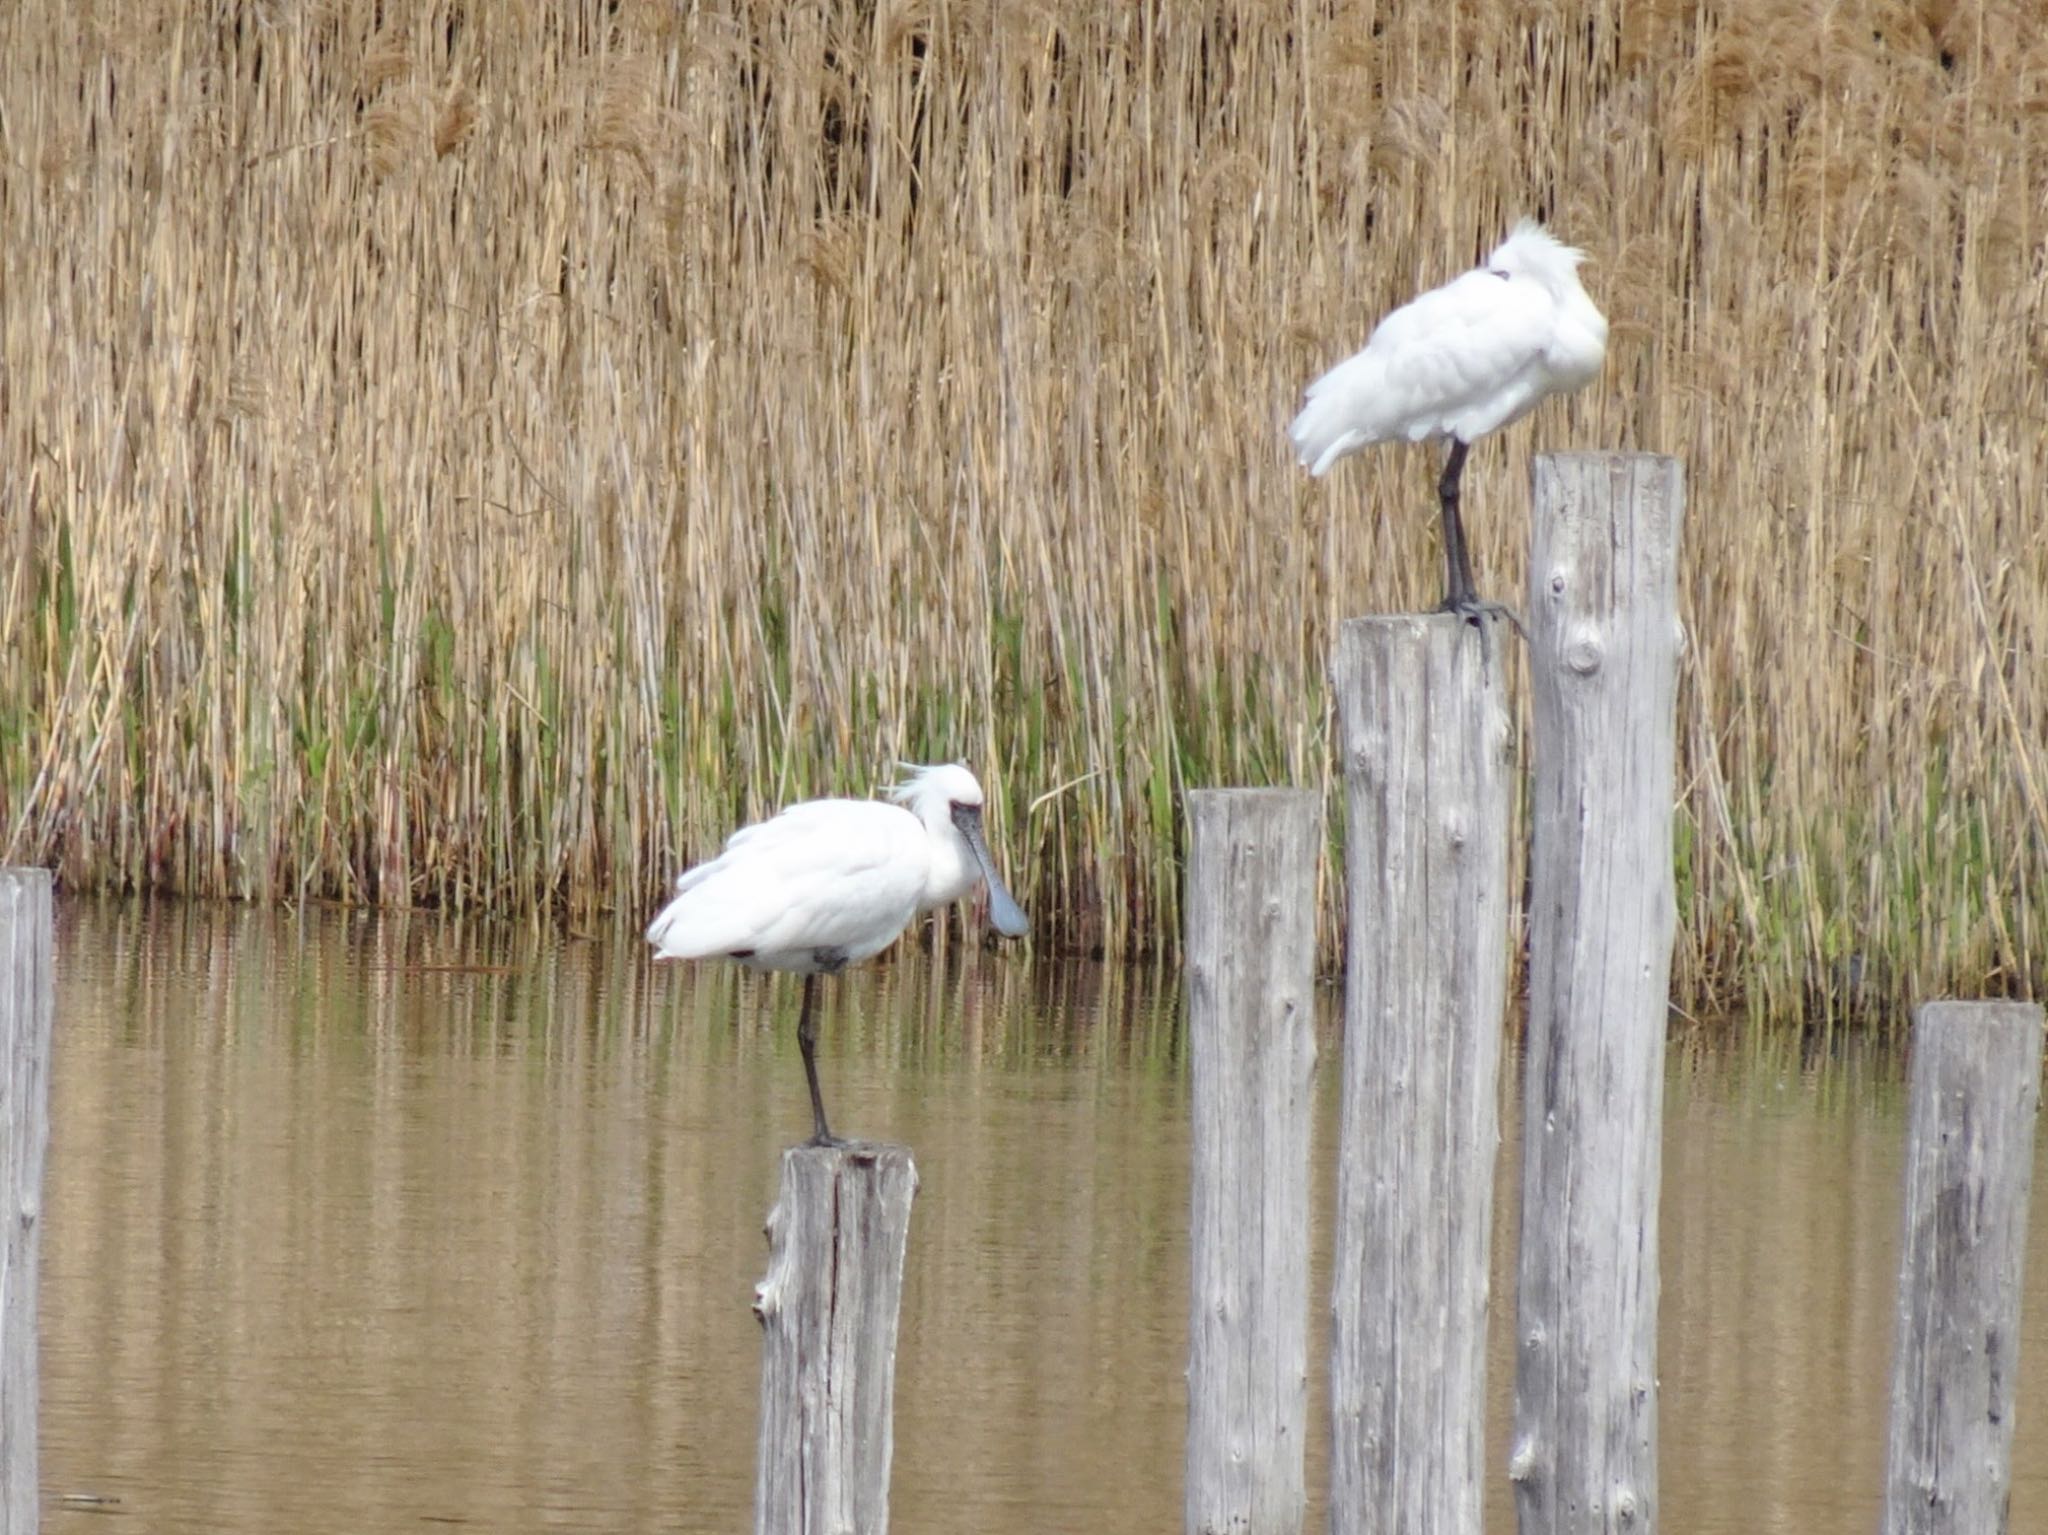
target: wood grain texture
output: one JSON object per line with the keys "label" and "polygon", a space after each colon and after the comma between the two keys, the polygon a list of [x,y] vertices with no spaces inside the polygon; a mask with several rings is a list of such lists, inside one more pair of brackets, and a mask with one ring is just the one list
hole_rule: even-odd
{"label": "wood grain texture", "polygon": [[897,1330],[910,1209],[919,1180],[909,1150],[901,1146],[851,1143],[832,1147],[804,1145],[784,1151],[780,1194],[766,1226],[772,1254],[767,1275],[756,1288],[755,1310],[764,1330],[756,1515],[756,1535],[883,1535],[887,1528]]}
{"label": "wood grain texture", "polygon": [[42,1182],[48,1134],[48,1067],[54,1007],[53,881],[48,870],[0,867],[0,1535],[33,1535],[39,1526],[38,1409],[38,1275]]}
{"label": "wood grain texture", "polygon": [[1995,1535],[2007,1529],[2024,1258],[2039,1092],[2043,1015],[2039,1005],[2010,1002],[1940,1002],[1921,1006],[1914,1030],[1883,1528],[1887,1535]]}
{"label": "wood grain texture", "polygon": [[1524,1149],[1514,1434],[1509,1466],[1523,1535],[1652,1530],[1656,1509],[1658,1230],[1663,1065],[1675,908],[1672,834],[1677,673],[1681,639],[1676,610],[1676,570],[1685,477],[1678,461],[1646,454],[1539,455],[1533,473],[1535,512],[1527,617],[1534,707],[1529,1019],[1524,1069]]}
{"label": "wood grain texture", "polygon": [[1392,1530],[1478,1534],[1483,1514],[1486,1336],[1500,1062],[1507,975],[1509,740],[1503,643],[1513,638],[1504,622],[1435,615],[1350,620],[1340,631],[1334,673],[1348,812],[1346,853],[1349,917],[1331,1340],[1331,1530],[1336,1535]]}
{"label": "wood grain texture", "polygon": [[1317,796],[1290,790],[1211,790],[1187,795],[1189,842],[1186,904],[1189,1045],[1192,1082],[1190,1349],[1185,1499],[1189,1535],[1299,1535],[1304,1517],[1309,1175],[1315,1056],[1313,1005],[1316,863],[1322,835]]}

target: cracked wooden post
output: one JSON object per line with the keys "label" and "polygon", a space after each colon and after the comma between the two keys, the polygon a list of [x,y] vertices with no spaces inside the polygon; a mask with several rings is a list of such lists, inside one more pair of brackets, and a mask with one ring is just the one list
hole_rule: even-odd
{"label": "cracked wooden post", "polygon": [[757,1287],[754,1308],[764,1330],[756,1506],[756,1535],[883,1535],[887,1528],[896,1340],[910,1210],[918,1179],[909,1149],[893,1145],[850,1143],[831,1147],[803,1145],[784,1151],[779,1197],[766,1225],[771,1251],[768,1273]]}
{"label": "cracked wooden post", "polygon": [[9,1535],[34,1535],[39,1527],[38,1409],[38,1271],[43,1173],[48,1132],[48,1069],[54,1005],[53,880],[48,870],[0,867],[0,1202],[0,1391],[0,1530]]}
{"label": "cracked wooden post", "polygon": [[2023,1270],[2042,1050],[2043,1011],[2038,1005],[2010,1002],[1936,1002],[1918,1009],[1913,1044],[1883,1528],[1885,1535],[1994,1535],[2007,1529]]}
{"label": "cracked wooden post", "polygon": [[1333,668],[1347,804],[1348,945],[1331,1334],[1331,1535],[1395,1530],[1475,1535],[1482,1529],[1486,1418],[1485,1363],[1501,1050],[1508,971],[1509,725],[1503,662],[1513,635],[1503,620],[1437,615],[1356,619],[1342,625]]}
{"label": "cracked wooden post", "polygon": [[1670,458],[1630,453],[1538,456],[1527,615],[1534,708],[1529,1017],[1524,1066],[1524,1148],[1514,1433],[1509,1465],[1522,1535],[1654,1530],[1657,1493],[1658,1226],[1664,1053],[1675,907],[1672,831],[1679,633],[1675,577],[1684,488],[1682,465]]}
{"label": "cracked wooden post", "polygon": [[1186,1529],[1195,1535],[1300,1535],[1304,1521],[1309,1172],[1315,1046],[1313,1012],[1316,871],[1322,819],[1316,794],[1290,790],[1208,790],[1188,793],[1187,937],[1188,1037],[1192,1085],[1190,1352],[1185,1487]]}

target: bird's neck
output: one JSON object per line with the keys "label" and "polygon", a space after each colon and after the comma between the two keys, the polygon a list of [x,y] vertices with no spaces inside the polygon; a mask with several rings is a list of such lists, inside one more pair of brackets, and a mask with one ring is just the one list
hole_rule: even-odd
{"label": "bird's neck", "polygon": [[956,901],[971,888],[974,880],[974,864],[964,839],[949,818],[941,818],[936,825],[928,819],[926,825],[932,851],[921,908],[926,909]]}

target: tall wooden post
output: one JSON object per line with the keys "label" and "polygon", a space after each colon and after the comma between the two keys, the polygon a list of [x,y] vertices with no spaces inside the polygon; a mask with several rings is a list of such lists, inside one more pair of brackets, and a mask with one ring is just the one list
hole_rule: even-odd
{"label": "tall wooden post", "polygon": [[1658,1223],[1664,1046],[1675,913],[1672,825],[1679,632],[1675,588],[1684,477],[1678,461],[1646,454],[1539,455],[1533,473],[1535,511],[1527,612],[1534,704],[1530,1007],[1525,1064],[1524,1152],[1514,1437],[1509,1466],[1523,1535],[1653,1530],[1656,1498]]}
{"label": "tall wooden post", "polygon": [[1883,1529],[1886,1535],[1997,1535],[2007,1529],[2022,1284],[2042,1049],[2043,1011],[2038,1005],[2003,1002],[1943,1002],[1920,1007],[1914,1033]]}
{"label": "tall wooden post", "polygon": [[1501,1046],[1507,977],[1509,775],[1504,622],[1440,615],[1355,619],[1342,626],[1333,666],[1347,802],[1348,954],[1331,1336],[1331,1531],[1338,1535],[1394,1530],[1479,1535],[1483,1509],[1486,1328]]}
{"label": "tall wooden post", "polygon": [[887,1527],[896,1341],[909,1216],[918,1178],[907,1147],[850,1143],[789,1148],[783,1155],[780,1195],[769,1218],[770,1266],[756,1293],[755,1310],[764,1328],[756,1535],[885,1535]]}
{"label": "tall wooden post", "polygon": [[38,1408],[38,1271],[43,1170],[48,1133],[48,1068],[54,1006],[53,877],[42,869],[0,868],[0,1530],[7,1535],[34,1535],[39,1527]]}
{"label": "tall wooden post", "polygon": [[1189,1043],[1193,1102],[1189,1402],[1185,1502],[1189,1535],[1300,1535],[1304,1518],[1309,1156],[1315,1052],[1312,998],[1315,939],[1315,876],[1321,821],[1316,795],[1288,790],[1191,791],[1186,801],[1189,836],[1186,908]]}

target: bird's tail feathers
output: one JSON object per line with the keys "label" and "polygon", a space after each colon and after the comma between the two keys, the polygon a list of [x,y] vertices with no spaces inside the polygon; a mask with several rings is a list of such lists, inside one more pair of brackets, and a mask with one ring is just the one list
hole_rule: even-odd
{"label": "bird's tail feathers", "polygon": [[654,917],[645,931],[646,940],[656,949],[656,958],[695,959],[729,952],[740,940],[732,930],[731,913],[724,903],[708,902],[702,893],[693,891],[694,882],[686,878],[678,883],[678,893]]}
{"label": "bird's tail feathers", "polygon": [[1299,460],[1314,477],[1322,477],[1341,457],[1367,444],[1370,439],[1360,431],[1335,397],[1311,388],[1306,403],[1288,430]]}
{"label": "bird's tail feathers", "polygon": [[670,941],[678,925],[677,903],[671,901],[653,918],[645,932],[646,941],[656,949],[656,958],[677,958],[684,957],[670,949]]}

